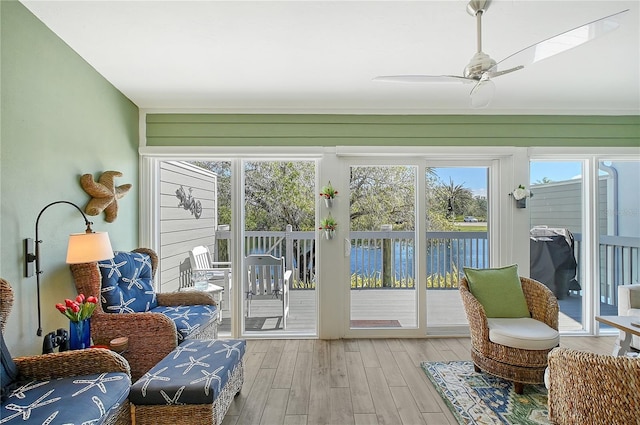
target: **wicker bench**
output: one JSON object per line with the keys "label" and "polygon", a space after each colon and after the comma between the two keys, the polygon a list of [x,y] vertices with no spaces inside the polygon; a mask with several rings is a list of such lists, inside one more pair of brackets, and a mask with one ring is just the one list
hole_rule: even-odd
{"label": "wicker bench", "polygon": [[132,386],[129,395],[132,412],[136,425],[152,424],[157,425],[174,425],[178,423],[220,425],[233,399],[241,390],[244,380],[243,361],[246,345],[245,340],[190,340],[177,347]]}

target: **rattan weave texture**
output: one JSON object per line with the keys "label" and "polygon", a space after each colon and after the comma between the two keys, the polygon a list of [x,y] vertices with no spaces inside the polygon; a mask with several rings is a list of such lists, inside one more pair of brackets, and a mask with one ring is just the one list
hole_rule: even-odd
{"label": "rattan weave texture", "polygon": [[[19,371],[19,380],[50,380],[59,378],[88,375],[107,372],[121,372],[131,376],[128,362],[121,356],[107,349],[89,349],[68,351],[43,355],[18,357],[13,359]],[[7,318],[13,304],[13,292],[9,283],[0,277],[0,323],[3,333]],[[131,423],[130,403],[126,400],[103,422],[108,425],[127,425]]]}
{"label": "rattan weave texture", "polygon": [[[496,344],[489,340],[489,331],[486,314],[483,307],[470,292],[467,280],[464,276],[459,283],[459,290],[462,298],[470,328],[472,347],[472,359],[477,367],[486,372],[517,383],[528,384],[541,384],[544,380],[544,372],[547,366],[547,356],[550,350],[523,350]],[[556,297],[546,286],[532,279],[520,277],[522,287],[532,318],[545,323],[550,327],[556,330],[558,329],[558,315],[559,309]]]}
{"label": "rattan weave texture", "polygon": [[244,366],[242,358],[236,367],[216,400],[211,404],[198,404],[192,405],[188,404],[172,405],[132,405],[132,410],[136,425],[173,425],[178,424],[201,425],[222,425],[224,417],[235,397],[241,390],[244,380]]}
{"label": "rattan weave texture", "polygon": [[564,425],[604,424],[613,425],[640,424],[640,359],[622,356],[618,357],[587,352],[564,348],[556,348],[548,355],[549,369],[549,387],[548,391],[549,409],[549,417],[554,423]]}
{"label": "rattan weave texture", "polygon": [[[124,355],[130,364],[132,379],[136,381],[175,348],[178,343],[177,331],[174,323],[169,318],[162,314],[149,312],[141,313],[117,314],[104,312],[100,302],[91,318],[91,332],[94,344],[108,346],[112,339],[125,336],[129,338],[128,350]],[[74,264],[70,266],[75,282],[78,293],[94,296],[100,300],[101,274],[97,263]],[[158,305],[172,306],[177,305],[216,305],[216,301],[211,294],[204,292],[177,292],[173,293],[157,293]],[[217,321],[213,318],[207,326],[203,327],[191,337],[198,339],[209,339],[217,337]],[[154,277],[158,266],[158,257],[154,251],[146,248],[138,248],[133,251],[147,254],[151,257],[152,270]]]}

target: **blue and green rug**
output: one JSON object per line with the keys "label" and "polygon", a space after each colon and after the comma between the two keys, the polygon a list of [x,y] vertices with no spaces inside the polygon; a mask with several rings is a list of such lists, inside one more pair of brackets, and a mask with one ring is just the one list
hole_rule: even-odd
{"label": "blue and green rug", "polygon": [[460,424],[515,424],[519,425],[550,424],[548,417],[546,388],[542,385],[525,385],[523,394],[519,395],[514,392],[512,383],[502,379],[483,373],[478,373],[474,371],[473,363],[466,361],[451,361],[449,362],[422,362],[421,366]]}

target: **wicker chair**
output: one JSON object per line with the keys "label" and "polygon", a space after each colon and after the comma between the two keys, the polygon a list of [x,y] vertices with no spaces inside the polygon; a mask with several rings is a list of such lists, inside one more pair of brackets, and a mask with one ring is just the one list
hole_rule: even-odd
{"label": "wicker chair", "polygon": [[637,424],[640,419],[640,359],[622,356],[617,357],[562,348],[556,348],[550,352],[548,357],[549,371],[548,396],[549,418],[553,423],[565,425],[599,424],[620,425]]}
{"label": "wicker chair", "polygon": [[[123,357],[109,350],[103,349],[91,349],[87,350],[77,350],[43,355],[19,357],[12,359],[17,367],[19,381],[50,381],[45,384],[55,388],[57,379],[111,372],[119,372],[127,375],[127,389],[131,385],[129,365]],[[9,283],[5,280],[0,278],[0,329],[4,333],[6,322],[13,304],[13,291]],[[107,413],[103,423],[108,424],[131,424],[130,402],[125,398],[120,404]],[[67,407],[79,410],[86,409],[87,400],[79,400],[80,405]],[[102,406],[108,410],[112,406]]]}
{"label": "wicker chair", "polygon": [[[164,314],[152,312],[128,313],[123,314],[113,313],[105,313],[100,302],[91,318],[91,333],[94,344],[108,346],[110,341],[119,337],[129,337],[128,350],[123,354],[130,364],[132,379],[136,381],[169,353],[178,346],[179,339],[176,326],[172,320]],[[70,265],[78,293],[95,296],[100,300],[102,275],[97,263],[76,264]],[[163,306],[206,305],[217,305],[212,295],[204,292],[172,292],[156,294],[158,305]],[[209,339],[217,337],[217,317],[187,338],[202,339]],[[158,263],[158,257],[154,251],[146,248],[140,248],[132,251],[149,255],[154,278]]]}
{"label": "wicker chair", "polygon": [[[483,307],[470,291],[467,279],[463,276],[458,287],[462,298],[470,328],[472,346],[471,355],[476,371],[483,371],[488,373],[513,382],[516,393],[522,393],[524,384],[540,384],[544,382],[544,373],[547,366],[547,356],[551,348],[544,350],[532,350],[520,349],[494,343],[489,338],[489,327],[487,317]],[[546,286],[532,279],[519,277],[527,304],[532,318],[544,323],[553,329],[558,330],[558,315],[559,309],[556,297]]]}

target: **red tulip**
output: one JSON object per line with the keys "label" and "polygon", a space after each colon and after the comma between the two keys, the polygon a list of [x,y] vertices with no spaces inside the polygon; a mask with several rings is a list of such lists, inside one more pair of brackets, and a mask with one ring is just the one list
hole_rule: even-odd
{"label": "red tulip", "polygon": [[76,298],[76,302],[79,303],[83,303],[85,300],[85,296],[83,294],[79,294]]}
{"label": "red tulip", "polygon": [[86,302],[96,304],[97,302],[97,298],[93,296],[90,296],[86,298]]}
{"label": "red tulip", "polygon": [[75,302],[69,299],[65,299],[65,305],[70,308],[72,308],[72,307],[75,303]]}
{"label": "red tulip", "polygon": [[59,303],[55,305],[56,309],[60,311],[61,313],[65,313],[66,311],[66,306],[60,303]]}
{"label": "red tulip", "polygon": [[70,307],[71,309],[74,313],[78,313],[80,310],[80,306],[78,304],[74,304]]}

